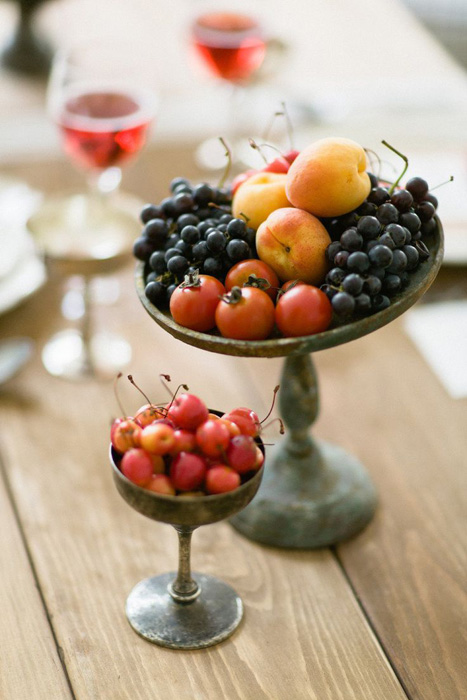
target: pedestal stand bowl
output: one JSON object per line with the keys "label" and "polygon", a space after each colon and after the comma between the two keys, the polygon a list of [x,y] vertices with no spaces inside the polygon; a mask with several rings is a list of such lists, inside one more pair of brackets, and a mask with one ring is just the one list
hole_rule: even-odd
{"label": "pedestal stand bowl", "polygon": [[411,307],[432,284],[440,268],[443,255],[443,233],[441,223],[437,218],[437,231],[425,241],[431,256],[411,273],[411,281],[404,291],[393,297],[389,307],[370,316],[330,328],[324,332],[305,337],[269,339],[262,341],[235,341],[212,334],[193,332],[176,324],[168,313],[156,308],[146,297],[144,291],[144,264],[138,263],[136,271],[136,285],[138,296],[149,315],[170,334],[186,343],[212,352],[245,357],[285,357],[279,396],[280,411],[287,429],[285,437],[275,450],[268,450],[268,462],[262,486],[254,503],[230,520],[235,528],[251,539],[269,545],[291,548],[314,548],[331,545],[355,535],[372,519],[377,503],[376,491],[364,467],[353,457],[336,446],[314,440],[309,431],[319,412],[318,384],[312,360],[312,353],[354,340],[372,332],[391,322]]}

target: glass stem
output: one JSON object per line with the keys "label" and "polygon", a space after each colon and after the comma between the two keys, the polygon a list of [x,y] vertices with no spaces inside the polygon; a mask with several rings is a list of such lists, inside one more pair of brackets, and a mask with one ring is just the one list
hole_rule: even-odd
{"label": "glass stem", "polygon": [[83,351],[85,355],[85,361],[91,371],[92,367],[92,361],[90,345],[92,334],[91,302],[90,277],[84,276],[83,279],[83,312],[81,324],[81,334],[83,345]]}
{"label": "glass stem", "polygon": [[174,600],[179,603],[190,603],[196,599],[200,593],[200,589],[197,583],[192,579],[191,574],[190,558],[191,552],[191,539],[194,528],[187,526],[174,526],[178,534],[179,542],[179,560],[177,576],[174,582],[170,584],[168,589],[169,593]]}

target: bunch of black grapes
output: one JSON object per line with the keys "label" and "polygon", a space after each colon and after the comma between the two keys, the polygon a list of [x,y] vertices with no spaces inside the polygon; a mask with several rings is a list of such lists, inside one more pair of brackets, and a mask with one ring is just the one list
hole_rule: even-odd
{"label": "bunch of black grapes", "polygon": [[438,204],[437,199],[430,193],[427,181],[417,176],[407,182],[405,188],[392,191],[390,186],[384,186],[371,174],[372,189],[363,204],[351,213],[324,222],[332,240],[326,251],[331,267],[321,288],[327,295],[337,316],[344,319],[371,314],[388,307],[393,296],[404,289],[410,283],[410,275],[418,266],[429,258],[430,254],[424,240],[438,231],[435,215]]}
{"label": "bunch of black grapes", "polygon": [[146,263],[146,281],[145,294],[150,301],[159,306],[167,305],[176,286],[184,280],[185,275],[194,271],[213,276],[223,281],[229,269],[237,262],[257,256],[255,246],[255,231],[249,227],[244,219],[233,217],[231,213],[231,195],[228,190],[203,183],[192,185],[186,178],[174,178],[170,185],[171,195],[162,200],[158,205],[146,204],[141,212],[141,219],[144,226],[141,235],[134,243],[133,253],[136,258]]}

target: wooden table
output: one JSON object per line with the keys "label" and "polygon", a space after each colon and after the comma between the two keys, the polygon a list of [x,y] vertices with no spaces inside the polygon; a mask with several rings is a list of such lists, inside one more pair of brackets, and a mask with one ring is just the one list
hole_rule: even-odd
{"label": "wooden table", "polygon": [[[365,464],[379,492],[380,504],[375,519],[360,536],[335,548],[312,551],[285,551],[253,544],[224,523],[202,528],[193,535],[193,569],[218,576],[233,585],[245,603],[245,619],[233,637],[216,647],[197,652],[177,652],[154,646],[135,635],[125,619],[124,604],[128,592],[140,579],[176,568],[176,534],[170,527],[147,520],[124,504],[113,485],[107,456],[110,420],[119,413],[111,382],[68,383],[46,375],[37,352],[31,363],[0,393],[0,697],[4,700],[193,700],[461,700],[467,694],[466,569],[466,483],[465,474],[467,400],[451,400],[405,334],[401,320],[353,343],[317,354],[316,361],[322,392],[322,410],[314,432],[354,453]],[[247,404],[263,414],[279,377],[282,361],[218,356],[183,345],[157,327],[142,309],[134,291],[131,264],[120,273],[123,294],[117,306],[100,308],[95,322],[125,334],[135,349],[130,371],[155,401],[165,397],[157,375],[163,371],[204,397],[209,405],[226,408]],[[64,323],[59,314],[58,281],[53,279],[30,300],[0,319],[0,336],[27,334],[35,338],[39,350],[47,337]],[[166,168],[156,168],[166,154],[148,152],[128,174],[126,183],[147,199],[158,200],[172,174],[196,175],[188,153],[172,153]],[[74,179],[67,165],[52,162],[30,167],[12,166],[9,171],[50,189]],[[143,402],[133,387],[123,381],[120,394],[129,414]],[[444,290],[455,274],[444,270],[433,287],[433,295]]]}

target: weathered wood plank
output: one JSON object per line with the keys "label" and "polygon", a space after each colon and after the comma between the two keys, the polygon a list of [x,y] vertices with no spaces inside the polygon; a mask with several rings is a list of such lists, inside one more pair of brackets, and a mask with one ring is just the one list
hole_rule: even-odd
{"label": "weathered wood plank", "polygon": [[3,477],[3,468],[0,464],[0,608],[1,612],[0,653],[0,697],[4,700],[28,700],[33,697],[39,700],[62,699],[71,698],[65,672],[62,666],[47,616],[42,602],[9,496]]}

